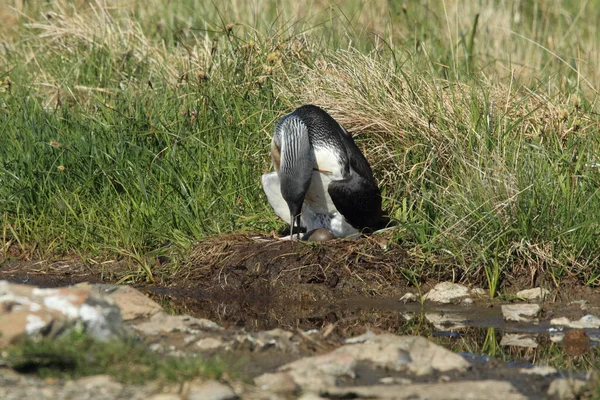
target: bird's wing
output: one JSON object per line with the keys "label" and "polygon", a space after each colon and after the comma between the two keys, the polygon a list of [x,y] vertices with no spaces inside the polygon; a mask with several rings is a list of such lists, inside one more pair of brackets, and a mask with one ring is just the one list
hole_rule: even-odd
{"label": "bird's wing", "polygon": [[268,202],[274,210],[276,215],[285,221],[289,223],[289,214],[290,212],[287,204],[283,198],[280,188],[280,181],[277,172],[270,172],[272,173],[263,174],[261,178],[262,187],[267,197]]}
{"label": "bird's wing", "polygon": [[344,179],[332,181],[328,187],[328,192],[337,209],[344,217],[349,224],[358,229],[378,227],[381,222],[382,214],[382,207],[381,193],[373,176],[372,171],[368,162],[350,135],[342,128],[343,134],[339,136],[345,148],[349,164],[349,171],[347,175]]}
{"label": "bird's wing", "polygon": [[352,170],[350,176],[342,180],[332,181],[329,185],[328,192],[333,202],[337,209],[344,217],[349,224],[358,229],[369,228],[376,228],[380,225],[382,216],[381,201],[381,195],[379,189],[374,181],[362,177]]}

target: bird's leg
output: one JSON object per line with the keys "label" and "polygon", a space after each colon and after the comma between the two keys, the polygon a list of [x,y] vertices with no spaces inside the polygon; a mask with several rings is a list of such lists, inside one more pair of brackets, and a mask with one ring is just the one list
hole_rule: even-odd
{"label": "bird's leg", "polygon": [[300,214],[294,215],[294,213],[291,213],[290,216],[291,223],[290,224],[290,240],[294,240],[294,234],[293,230],[295,225],[297,226],[296,239],[296,240],[300,240]]}
{"label": "bird's leg", "polygon": [[290,214],[290,240],[293,240],[293,232],[295,220],[295,217],[292,211]]}

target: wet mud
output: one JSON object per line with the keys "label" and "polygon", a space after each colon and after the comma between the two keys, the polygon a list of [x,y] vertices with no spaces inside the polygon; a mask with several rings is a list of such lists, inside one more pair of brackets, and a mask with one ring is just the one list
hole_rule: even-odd
{"label": "wet mud", "polygon": [[[227,328],[242,328],[247,331],[259,331],[280,328],[294,332],[316,330],[328,332],[328,339],[338,341],[370,331],[425,336],[457,352],[463,352],[477,357],[485,355],[510,361],[537,362],[541,359],[564,358],[566,363],[596,365],[595,350],[600,334],[599,329],[586,329],[578,333],[569,333],[569,329],[552,327],[548,322],[555,315],[577,319],[588,313],[573,300],[584,300],[589,308],[600,307],[600,301],[592,289],[577,283],[565,282],[559,289],[550,287],[552,295],[543,302],[540,322],[512,323],[504,321],[500,308],[501,300],[478,296],[471,305],[443,305],[418,302],[400,303],[399,298],[408,292],[416,294],[418,299],[436,283],[442,281],[462,281],[471,286],[486,287],[484,280],[466,279],[462,270],[451,259],[423,260],[409,253],[399,244],[390,244],[387,238],[375,236],[358,240],[336,240],[323,243],[287,242],[264,237],[241,235],[208,238],[197,245],[186,260],[175,265],[160,259],[153,266],[154,282],[136,282],[130,283],[174,314],[187,314],[212,320]],[[72,259],[47,262],[34,262],[14,258],[0,263],[0,279],[46,287],[66,286],[82,282],[113,283],[127,281],[129,276],[134,276],[131,265],[122,260],[101,264],[92,264]],[[524,276],[511,276],[511,281],[503,280],[499,289],[509,294],[532,286],[531,276],[526,271]]]}

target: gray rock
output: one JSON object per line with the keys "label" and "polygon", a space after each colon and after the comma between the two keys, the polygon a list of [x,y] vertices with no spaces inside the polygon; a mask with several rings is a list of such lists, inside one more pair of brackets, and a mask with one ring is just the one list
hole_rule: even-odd
{"label": "gray rock", "polygon": [[157,394],[150,397],[149,398],[148,400],[182,400],[182,397],[177,394],[167,393],[163,394]]}
{"label": "gray rock", "polygon": [[572,322],[566,317],[561,317],[557,318],[554,318],[550,320],[550,324],[552,325],[567,326]]}
{"label": "gray rock", "polygon": [[138,319],[148,318],[164,310],[159,304],[152,300],[136,289],[129,286],[105,284],[98,284],[80,283],[74,287],[89,287],[95,293],[104,298],[109,299],[118,306],[121,312],[122,319],[125,321],[130,321]]}
{"label": "gray rock", "polygon": [[407,385],[412,383],[411,379],[396,377],[384,377],[379,380],[379,383],[388,385],[390,384],[403,385]]}
{"label": "gray rock", "polygon": [[66,392],[80,392],[95,393],[96,395],[100,395],[106,398],[112,397],[116,397],[124,390],[124,385],[118,382],[110,376],[106,375],[96,375],[94,376],[87,376],[74,381],[68,381],[65,385],[63,389]]}
{"label": "gray rock", "polygon": [[208,331],[218,332],[223,330],[220,326],[210,320],[181,315],[175,316],[161,312],[152,316],[150,320],[133,326],[135,330],[145,335],[156,335],[173,332],[180,332],[188,334],[196,334]]}
{"label": "gray rock", "polygon": [[488,294],[487,293],[484,289],[480,288],[474,288],[470,291],[472,295],[480,296],[484,296]]}
{"label": "gray rock", "polygon": [[293,376],[288,373],[283,373],[266,373],[261,375],[254,379],[254,383],[263,390],[278,393],[292,393],[298,391],[299,387],[296,383]]}
{"label": "gray rock", "polygon": [[425,294],[424,298],[427,300],[438,303],[446,304],[454,302],[459,302],[465,298],[469,297],[469,290],[466,286],[449,282],[443,282],[438,284],[426,294]]}
{"label": "gray rock", "polygon": [[369,330],[363,334],[355,337],[349,338],[344,341],[344,343],[348,344],[363,343],[368,340],[372,339],[377,336],[373,331]]}
{"label": "gray rock", "polygon": [[540,287],[535,288],[523,290],[516,293],[516,296],[531,301],[539,300],[541,301],[545,300],[546,297],[550,295],[550,291]]}
{"label": "gray rock", "polygon": [[502,313],[505,320],[509,321],[513,321],[520,322],[527,321],[527,322],[535,320],[535,319],[542,308],[537,304],[506,304],[501,306]]}
{"label": "gray rock", "polygon": [[195,345],[199,350],[204,351],[210,351],[225,347],[226,347],[226,343],[224,343],[221,339],[213,337],[207,337],[202,339],[201,339],[196,342]]}
{"label": "gray rock", "polygon": [[195,381],[191,382],[188,390],[187,400],[236,400],[238,397],[230,386],[213,380],[203,382],[197,382]]}
{"label": "gray rock", "polygon": [[328,400],[324,398],[313,393],[307,393],[298,398],[298,400]]}
{"label": "gray rock", "polygon": [[299,352],[298,343],[292,339],[294,335],[294,333],[277,328],[272,330],[253,333],[236,335],[234,341],[237,349],[245,349],[251,351],[263,350],[271,348],[275,348],[286,353],[292,353],[294,354]]}
{"label": "gray rock", "polygon": [[556,368],[549,366],[535,366],[531,368],[523,368],[519,369],[519,372],[523,374],[530,375],[535,375],[546,376],[553,375],[558,373],[558,370]]}
{"label": "gray rock", "polygon": [[398,300],[403,303],[416,302],[418,298],[417,297],[415,294],[411,293],[406,293]]}
{"label": "gray rock", "polygon": [[553,325],[565,326],[577,329],[593,329],[600,328],[600,318],[590,314],[588,314],[576,321],[571,321],[566,317],[554,318],[549,322]]}
{"label": "gray rock", "polygon": [[469,367],[469,363],[460,356],[421,337],[397,336],[390,334],[383,334],[371,338],[367,338],[360,343],[344,345],[330,353],[301,359],[280,367],[276,374],[265,374],[256,378],[255,383],[266,390],[290,391],[300,388],[318,392],[327,388],[334,386],[339,379],[344,378],[353,379],[356,375],[355,369],[359,362],[369,362],[373,367],[396,371],[406,371],[419,375],[423,375],[436,371],[443,372],[453,370],[463,371]]}
{"label": "gray rock", "polygon": [[506,333],[502,337],[500,344],[502,346],[511,346],[531,348],[537,348],[538,344],[534,336],[523,334]]}
{"label": "gray rock", "polygon": [[425,318],[431,323],[433,324],[435,328],[441,331],[456,330],[464,329],[466,327],[465,323],[467,319],[466,315],[444,312],[429,312],[425,314]]}
{"label": "gray rock", "polygon": [[478,381],[449,382],[428,384],[385,385],[338,387],[330,387],[323,394],[330,397],[337,398],[382,399],[407,400],[411,399],[448,400],[481,399],[492,400],[523,400],[527,399],[511,383],[504,381],[482,380]]}
{"label": "gray rock", "polygon": [[20,336],[27,335],[33,335],[54,336],[72,328],[77,327],[96,339],[104,341],[129,335],[130,333],[123,323],[119,308],[111,301],[93,293],[90,288],[69,287],[52,289],[42,289],[27,285],[12,284],[5,281],[0,281],[0,348],[9,344]]}
{"label": "gray rock", "polygon": [[579,396],[585,389],[588,384],[584,381],[580,380],[576,380],[565,378],[559,378],[552,381],[549,387],[547,394],[557,399],[563,400],[567,400],[579,398]]}
{"label": "gray rock", "polygon": [[600,328],[600,318],[590,314],[586,315],[579,319],[581,320],[571,322],[569,326],[573,328],[581,329],[590,328]]}

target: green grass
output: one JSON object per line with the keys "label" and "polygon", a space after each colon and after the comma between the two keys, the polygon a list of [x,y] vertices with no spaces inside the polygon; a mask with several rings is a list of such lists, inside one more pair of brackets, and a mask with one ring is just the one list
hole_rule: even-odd
{"label": "green grass", "polygon": [[450,255],[460,268],[458,278],[486,280],[493,295],[519,270],[555,283],[565,276],[575,276],[588,285],[600,284],[597,238],[600,231],[598,86],[600,1],[479,2],[475,5],[450,0],[430,3],[382,1],[313,2],[235,1],[223,6],[192,0],[177,2],[123,0],[100,3],[84,1],[42,3],[26,2],[20,14],[4,10],[6,22],[1,29],[6,41],[0,56],[0,205],[5,249],[13,245],[44,258],[71,251],[86,256],[107,253],[144,255],[165,248],[187,249],[193,241],[218,233],[268,231],[284,226],[274,216],[261,192],[260,175],[270,169],[269,144],[274,121],[305,101],[325,107],[353,133],[370,160],[385,195],[385,207],[399,223],[394,237],[426,261]]}
{"label": "green grass", "polygon": [[229,375],[235,374],[235,366],[225,364],[217,359],[205,359],[201,357],[185,357],[165,356],[149,351],[145,345],[130,341],[99,342],[83,334],[74,331],[58,338],[34,340],[26,338],[2,351],[2,360],[18,372],[34,374],[42,378],[50,377],[76,379],[81,377],[100,374],[107,374],[124,383],[141,384],[150,381],[181,382],[198,377],[218,379],[226,370]]}

